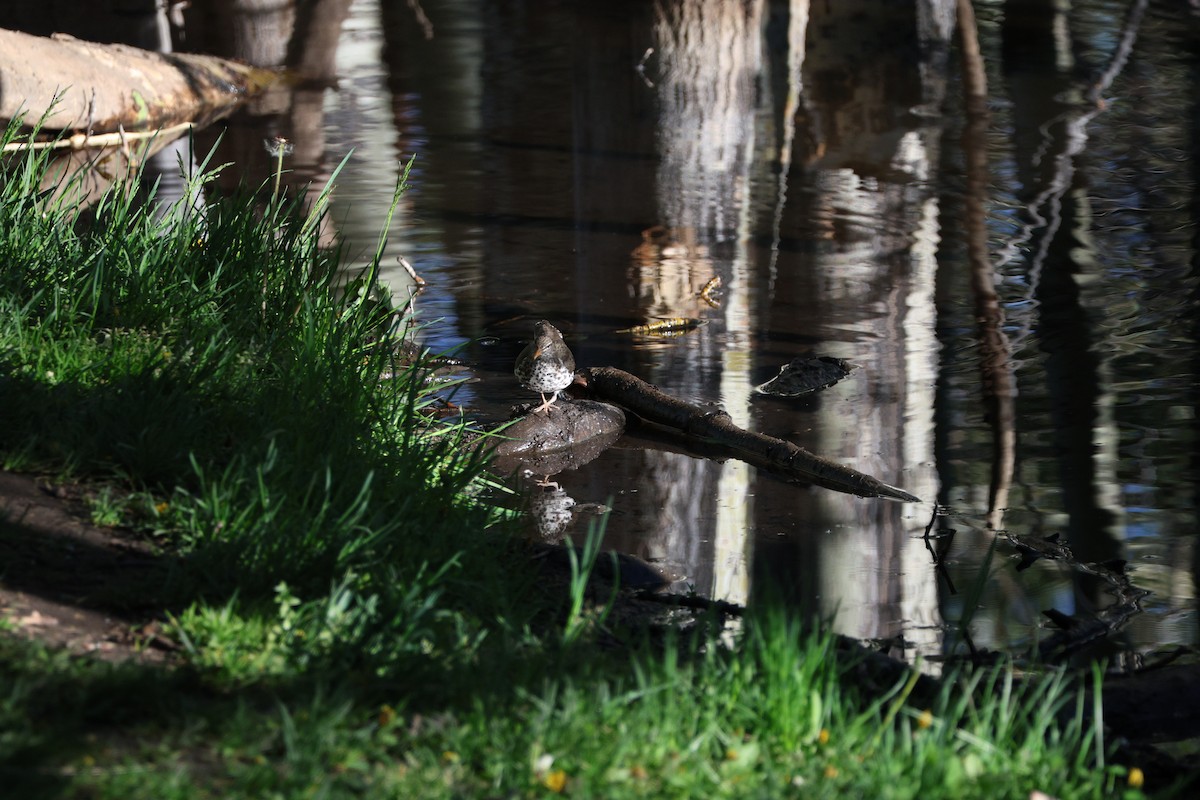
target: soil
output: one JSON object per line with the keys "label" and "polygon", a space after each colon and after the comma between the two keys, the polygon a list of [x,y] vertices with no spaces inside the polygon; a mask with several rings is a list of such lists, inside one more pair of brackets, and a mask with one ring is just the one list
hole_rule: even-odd
{"label": "soil", "polygon": [[[152,543],[126,529],[93,524],[87,500],[99,489],[78,484],[55,484],[30,476],[0,471],[0,629],[74,653],[111,661],[169,662],[178,647],[163,630],[164,608],[156,600],[170,558],[157,553]],[[571,571],[564,546],[539,542],[530,544],[528,555],[539,568],[542,590],[566,596]],[[630,556],[617,556],[622,585],[631,590],[659,590],[667,583],[659,573]],[[613,615],[628,620],[639,619],[642,626],[661,623],[666,609],[660,604],[641,602],[623,593]],[[612,584],[611,565],[607,558],[600,558],[588,593],[605,602]]]}
{"label": "soil", "polygon": [[[170,558],[158,553],[152,543],[128,530],[93,524],[87,501],[98,489],[78,484],[55,484],[30,476],[0,471],[0,632],[5,627],[19,635],[78,654],[114,661],[134,660],[145,663],[167,663],[178,647],[163,631],[164,608],[156,600]],[[565,596],[571,573],[565,546],[538,542],[529,545],[529,556],[538,567],[543,590]],[[629,589],[659,590],[667,583],[658,572],[630,556],[617,556],[622,585]],[[644,624],[661,621],[663,606],[623,596],[616,610],[621,617],[640,618]],[[600,558],[589,594],[607,599],[612,582],[611,565],[607,558]]]}
{"label": "soil", "polygon": [[110,661],[134,660],[145,663],[164,663],[176,648],[161,632],[161,610],[146,604],[142,592],[153,583],[161,584],[162,562],[149,543],[138,540],[127,531],[93,525],[85,500],[89,490],[77,485],[54,486],[27,476],[0,471],[0,621],[13,633],[73,652]]}

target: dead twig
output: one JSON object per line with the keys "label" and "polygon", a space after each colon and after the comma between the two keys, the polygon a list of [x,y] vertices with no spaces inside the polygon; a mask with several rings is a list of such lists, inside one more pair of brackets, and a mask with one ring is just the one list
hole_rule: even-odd
{"label": "dead twig", "polygon": [[415,284],[419,287],[425,287],[428,283],[420,276],[419,276],[409,261],[403,256],[398,256],[398,262],[405,270]]}
{"label": "dead twig", "polygon": [[77,150],[117,147],[126,150],[129,142],[163,137],[172,138],[192,128],[195,123],[187,122],[152,131],[126,132],[121,128],[116,132],[90,135],[81,132],[68,137],[42,142],[11,142],[3,147],[3,153],[17,152],[66,149]]}
{"label": "dead twig", "polygon": [[705,321],[692,318],[668,318],[644,325],[638,325],[616,331],[614,333],[625,333],[639,335],[679,335],[695,329],[705,324]]}
{"label": "dead twig", "polygon": [[699,293],[699,297],[712,308],[720,308],[720,300],[712,296],[712,293],[720,288],[722,284],[720,275],[715,275],[706,283]]}

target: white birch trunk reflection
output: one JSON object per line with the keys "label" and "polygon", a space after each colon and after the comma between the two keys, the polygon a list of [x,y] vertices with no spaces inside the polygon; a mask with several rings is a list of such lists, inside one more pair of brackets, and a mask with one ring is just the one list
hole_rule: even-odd
{"label": "white birch trunk reflection", "polygon": [[[939,107],[944,91],[945,54],[953,16],[944,3],[879,5],[853,2],[812,6],[800,113],[803,133],[797,133],[783,235],[824,241],[799,272],[793,264],[779,270],[770,329],[774,335],[815,343],[821,354],[845,358],[865,367],[853,379],[812,401],[820,421],[800,444],[932,500],[938,492],[933,466],[933,394],[937,355],[933,295],[938,211],[930,180],[936,170],[939,129],[911,112],[915,109]],[[865,638],[905,637],[908,655],[936,654],[941,648],[936,579],[920,535],[929,518],[926,508],[863,501],[830,493],[789,494],[786,488],[759,486],[763,522],[791,513],[798,521],[790,544],[771,544],[758,569],[791,588],[842,633]],[[763,406],[767,424],[787,424],[782,411]]]}
{"label": "white birch trunk reflection", "polygon": [[[692,316],[698,290],[715,274],[723,278],[724,296],[712,335],[684,338],[655,379],[682,395],[721,400],[737,425],[749,426],[750,336],[754,326],[749,302],[752,279],[749,249],[752,222],[749,202],[751,172],[756,155],[755,122],[760,107],[755,85],[762,72],[764,1],[695,0],[657,5],[654,32],[660,68],[655,84],[660,103],[658,193],[660,220],[675,255],[641,265],[640,292],[650,316]],[[667,542],[668,553],[687,549],[689,541],[712,536],[713,572],[711,583],[696,588],[722,599],[743,603],[749,595],[750,467],[732,460],[723,465],[664,454],[649,454],[650,471],[658,484],[675,486],[662,516],[675,524],[660,529],[676,543]],[[715,359],[721,364],[716,385],[696,380]],[[707,537],[702,519],[716,519]]]}

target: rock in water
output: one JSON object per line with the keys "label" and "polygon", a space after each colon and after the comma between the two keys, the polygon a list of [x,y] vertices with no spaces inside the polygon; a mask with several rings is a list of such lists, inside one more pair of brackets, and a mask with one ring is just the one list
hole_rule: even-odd
{"label": "rock in water", "polygon": [[793,397],[817,391],[832,386],[846,378],[859,365],[834,357],[820,356],[798,358],[781,368],[779,375],[767,382],[754,388],[756,392],[774,396]]}

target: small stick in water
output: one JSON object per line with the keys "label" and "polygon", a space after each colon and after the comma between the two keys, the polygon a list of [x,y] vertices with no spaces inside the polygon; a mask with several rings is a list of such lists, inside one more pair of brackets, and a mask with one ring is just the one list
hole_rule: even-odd
{"label": "small stick in water", "polygon": [[718,290],[721,286],[721,279],[720,275],[715,275],[707,282],[699,293],[699,297],[712,307],[716,308],[720,306],[720,300],[712,296],[712,292]]}
{"label": "small stick in water", "polygon": [[639,325],[616,331],[616,333],[625,333],[641,335],[678,335],[702,326],[706,321],[692,318],[670,318],[643,325]]}
{"label": "small stick in water", "polygon": [[410,262],[404,256],[399,256],[398,259],[399,264],[403,267],[417,286],[423,287],[427,285],[426,281],[416,273]]}

